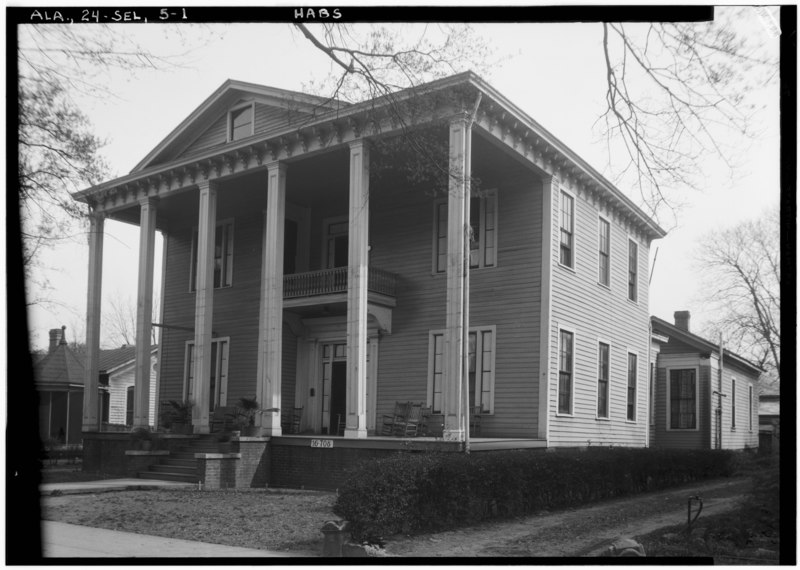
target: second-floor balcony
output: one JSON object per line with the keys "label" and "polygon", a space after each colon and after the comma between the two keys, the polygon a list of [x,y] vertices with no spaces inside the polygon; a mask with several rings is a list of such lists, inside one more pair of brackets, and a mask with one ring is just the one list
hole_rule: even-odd
{"label": "second-floor balcony", "polygon": [[[283,295],[286,300],[293,299],[297,300],[307,298],[343,294],[347,294],[348,266],[336,268],[285,275],[283,283]],[[382,297],[393,299],[396,295],[396,287],[397,275],[374,267],[368,267],[368,289],[371,297],[376,294]]]}

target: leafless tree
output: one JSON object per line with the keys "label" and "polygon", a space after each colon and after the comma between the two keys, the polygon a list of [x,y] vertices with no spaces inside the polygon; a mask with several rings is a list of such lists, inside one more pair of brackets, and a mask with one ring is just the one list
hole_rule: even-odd
{"label": "leafless tree", "polygon": [[[688,188],[703,189],[702,175],[707,157],[715,155],[733,167],[737,146],[723,144],[734,133],[747,136],[753,132],[752,120],[758,106],[747,94],[777,77],[777,44],[766,45],[762,36],[753,37],[740,23],[754,21],[754,9],[743,7],[735,9],[717,9],[712,22],[632,24],[602,23],[602,48],[606,71],[605,111],[597,122],[608,145],[609,164],[627,163],[613,177],[621,186],[639,188],[639,203],[657,218],[673,218],[681,201],[679,195]],[[403,26],[334,24],[295,25],[303,35],[332,61],[334,70],[324,82],[310,85],[315,91],[353,102],[381,96],[387,98],[400,89],[412,89],[424,82],[465,69],[480,73],[495,63],[485,41],[470,26],[458,25],[436,28],[419,27],[417,35],[406,34]]]}
{"label": "leafless tree", "polygon": [[716,312],[716,318],[708,332],[714,339],[722,331],[728,346],[736,352],[749,357],[759,366],[780,376],[781,332],[781,313],[780,290],[781,277],[779,228],[780,224],[778,209],[772,209],[760,218],[709,235],[704,239],[698,255],[698,266],[705,276],[706,301]]}
{"label": "leafless tree", "polygon": [[[23,267],[28,287],[27,305],[42,303],[41,291],[49,288],[46,278],[42,276],[40,254],[45,249],[83,235],[85,208],[71,199],[70,193],[99,182],[110,174],[101,154],[104,141],[95,135],[90,120],[75,102],[74,96],[78,94],[101,98],[118,97],[107,88],[106,79],[109,70],[125,69],[133,76],[144,70],[163,70],[176,67],[185,54],[156,55],[128,35],[104,25],[72,25],[18,25],[19,40],[17,53],[19,66],[18,89],[19,120],[18,127],[18,190],[23,243]],[[179,33],[180,28],[170,27],[170,33]]]}
{"label": "leafless tree", "polygon": [[[125,297],[122,293],[118,292],[108,302],[108,310],[103,312],[103,319],[105,327],[105,344],[118,347],[122,345],[136,345],[136,332],[137,318],[136,302],[129,297]],[[159,312],[158,299],[154,299],[152,312],[154,322]],[[158,340],[156,326],[151,329],[151,344],[157,344]]]}

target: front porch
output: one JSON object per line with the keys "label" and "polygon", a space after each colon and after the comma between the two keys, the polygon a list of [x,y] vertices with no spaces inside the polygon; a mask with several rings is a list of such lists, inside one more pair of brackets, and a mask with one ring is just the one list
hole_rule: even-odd
{"label": "front porch", "polygon": [[300,435],[287,435],[268,437],[234,437],[232,448],[224,450],[212,448],[216,443],[215,435],[161,435],[160,449],[145,451],[130,449],[135,446],[128,434],[92,432],[84,434],[83,470],[117,474],[128,477],[140,477],[146,472],[148,478],[158,478],[159,471],[169,481],[169,473],[163,470],[147,470],[154,465],[167,462],[171,456],[183,456],[187,447],[195,449],[195,481],[208,489],[274,487],[335,490],[341,487],[347,478],[349,469],[361,461],[378,459],[398,453],[461,453],[467,444],[474,453],[514,449],[525,450],[546,449],[546,442],[541,439],[511,438],[473,438],[468,443],[449,441],[433,437],[395,437],[373,436],[357,439],[340,436]]}

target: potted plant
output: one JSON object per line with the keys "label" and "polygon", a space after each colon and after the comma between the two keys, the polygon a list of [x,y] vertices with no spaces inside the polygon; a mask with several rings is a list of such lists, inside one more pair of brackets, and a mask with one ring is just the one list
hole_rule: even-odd
{"label": "potted plant", "polygon": [[253,436],[258,435],[260,430],[255,424],[255,418],[260,409],[257,401],[255,397],[251,398],[244,397],[239,399],[237,410],[238,422],[242,436]]}
{"label": "potted plant", "polygon": [[136,449],[144,451],[149,451],[153,449],[155,445],[156,436],[149,428],[141,427],[136,427],[131,432],[131,439],[134,443]]}
{"label": "potted plant", "polygon": [[233,450],[233,432],[222,432],[217,435],[217,439],[218,451],[221,453],[231,453]]}
{"label": "potted plant", "polygon": [[240,427],[242,436],[256,436],[260,434],[260,427],[255,425],[255,418],[257,414],[268,412],[278,412],[279,408],[260,409],[258,402],[255,397],[249,398],[240,398],[237,408],[238,423]]}
{"label": "potted plant", "polygon": [[193,403],[190,401],[169,400],[169,406],[161,413],[161,425],[172,433],[178,433],[187,434],[192,433],[192,427],[191,423]]}

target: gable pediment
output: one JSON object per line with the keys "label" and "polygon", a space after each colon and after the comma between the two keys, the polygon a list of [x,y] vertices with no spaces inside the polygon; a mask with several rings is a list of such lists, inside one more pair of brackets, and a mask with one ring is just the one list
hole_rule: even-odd
{"label": "gable pediment", "polygon": [[325,98],[258,85],[228,80],[193,112],[144,158],[131,172],[134,173],[156,165],[164,164],[187,157],[200,152],[230,144],[230,112],[252,104],[252,136],[265,135],[285,129],[293,124],[330,110],[332,104],[341,104]]}

